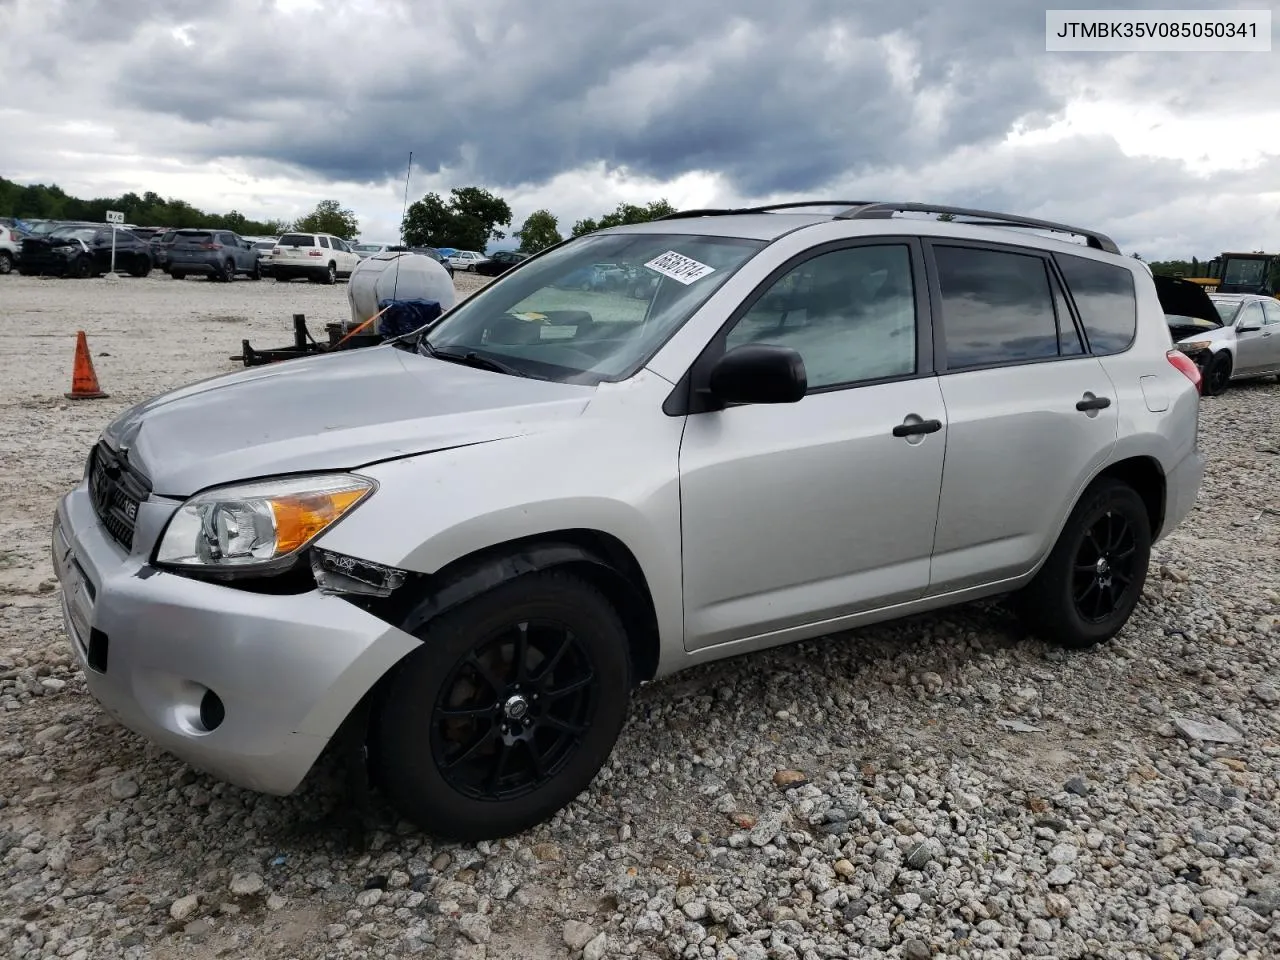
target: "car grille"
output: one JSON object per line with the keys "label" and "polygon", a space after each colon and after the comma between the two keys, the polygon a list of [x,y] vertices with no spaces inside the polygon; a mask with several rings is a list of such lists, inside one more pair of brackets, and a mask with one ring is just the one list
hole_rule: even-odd
{"label": "car grille", "polygon": [[147,480],[128,465],[127,461],[104,443],[99,441],[90,454],[88,487],[95,512],[111,537],[127,549],[131,549],[139,504],[149,496],[151,488]]}

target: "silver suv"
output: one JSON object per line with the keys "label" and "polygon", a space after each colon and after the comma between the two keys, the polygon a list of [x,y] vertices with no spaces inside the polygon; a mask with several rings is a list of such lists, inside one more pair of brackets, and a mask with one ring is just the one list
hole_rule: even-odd
{"label": "silver suv", "polygon": [[[129,410],[108,427],[89,455],[83,482],[57,505],[52,545],[72,648],[97,699],[122,722],[198,767],[260,792],[291,793],[334,737],[349,737],[396,809],[437,836],[497,838],[543,821],[589,785],[619,736],[635,686],[695,664],[994,595],[1005,595],[1044,639],[1076,649],[1106,641],[1125,625],[1143,588],[1152,544],[1188,515],[1203,477],[1197,438],[1199,369],[1172,342],[1149,269],[1094,231],[978,211],[908,204],[811,204],[683,214],[579,237],[526,260],[428,326],[383,345],[271,365],[189,385]],[[654,281],[585,291],[562,280],[604,261]]]}

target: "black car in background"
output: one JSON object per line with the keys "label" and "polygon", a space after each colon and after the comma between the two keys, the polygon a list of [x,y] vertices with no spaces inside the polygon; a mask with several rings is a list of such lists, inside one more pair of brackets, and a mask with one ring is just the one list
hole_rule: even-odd
{"label": "black car in background", "polygon": [[[62,225],[45,234],[24,238],[17,267],[22,275],[51,275],[82,278],[100,276],[110,271],[112,260],[113,232],[112,227],[101,224],[82,223]],[[145,277],[150,273],[153,264],[148,245],[128,230],[117,228],[114,232],[115,266],[117,272],[126,272],[133,277]]]}
{"label": "black car in background", "polygon": [[474,269],[477,274],[492,277],[500,275],[532,255],[515,251],[498,251],[489,255],[487,260],[476,265]]}

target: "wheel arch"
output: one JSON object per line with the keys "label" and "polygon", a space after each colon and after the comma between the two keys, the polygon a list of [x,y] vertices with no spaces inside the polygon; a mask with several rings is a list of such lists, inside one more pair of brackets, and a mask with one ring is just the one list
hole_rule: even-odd
{"label": "wheel arch", "polygon": [[483,547],[450,562],[433,573],[418,575],[416,595],[378,611],[379,615],[413,635],[434,618],[506,582],[528,574],[553,569],[571,571],[601,591],[618,612],[627,633],[633,681],[637,683],[652,679],[657,673],[660,654],[660,638],[655,603],[641,565],[630,548],[613,534],[590,528],[573,528],[540,533]]}
{"label": "wheel arch", "polygon": [[1159,462],[1152,456],[1139,455],[1126,458],[1107,465],[1093,477],[1081,492],[1078,502],[1099,479],[1108,478],[1121,481],[1136,491],[1146,507],[1153,543],[1159,538],[1165,520],[1167,508],[1167,477]]}

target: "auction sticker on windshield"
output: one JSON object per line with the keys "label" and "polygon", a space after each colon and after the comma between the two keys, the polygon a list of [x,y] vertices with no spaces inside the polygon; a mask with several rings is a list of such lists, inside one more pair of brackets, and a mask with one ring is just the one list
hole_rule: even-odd
{"label": "auction sticker on windshield", "polygon": [[667,252],[646,263],[645,267],[681,283],[687,285],[713,272],[715,268],[673,251]]}

